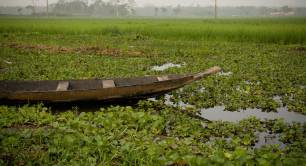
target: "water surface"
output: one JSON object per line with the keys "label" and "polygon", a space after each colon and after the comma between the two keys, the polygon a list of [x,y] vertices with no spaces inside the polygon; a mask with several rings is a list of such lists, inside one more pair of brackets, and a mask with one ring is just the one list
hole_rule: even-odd
{"label": "water surface", "polygon": [[277,112],[263,112],[259,109],[255,108],[254,109],[250,108],[245,110],[241,110],[233,112],[231,111],[224,111],[226,107],[222,106],[214,106],[216,107],[205,109],[201,109],[199,116],[205,119],[215,121],[219,120],[232,122],[236,122],[249,117],[254,116],[259,119],[264,120],[266,119],[271,120],[275,119],[282,118],[287,122],[299,122],[303,123],[306,122],[306,116],[299,113],[293,112],[289,112],[287,108],[288,107],[281,107],[277,109]]}

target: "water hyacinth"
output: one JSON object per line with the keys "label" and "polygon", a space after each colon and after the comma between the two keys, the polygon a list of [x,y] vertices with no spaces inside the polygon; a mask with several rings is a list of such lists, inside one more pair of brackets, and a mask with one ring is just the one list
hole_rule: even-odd
{"label": "water hyacinth", "polygon": [[[0,165],[182,165],[295,165],[306,162],[305,131],[305,120],[302,114],[306,114],[305,98],[306,94],[306,52],[305,19],[250,19],[189,20],[109,19],[104,20],[94,19],[15,19],[0,18],[0,80],[40,80],[85,79],[195,73],[216,65],[222,66],[223,72],[198,81],[166,95],[126,105],[110,105],[106,103],[64,105],[64,107],[44,104],[12,104],[0,103]],[[247,110],[252,111],[250,115],[260,116],[253,112],[262,111],[259,115],[277,117],[269,118],[246,117],[232,122],[199,116],[200,111],[219,107],[223,108],[216,114],[220,117],[232,112]],[[278,118],[282,109],[289,115],[297,115],[299,121]],[[152,70],[152,66],[159,66],[168,63],[173,63],[165,70]]]}

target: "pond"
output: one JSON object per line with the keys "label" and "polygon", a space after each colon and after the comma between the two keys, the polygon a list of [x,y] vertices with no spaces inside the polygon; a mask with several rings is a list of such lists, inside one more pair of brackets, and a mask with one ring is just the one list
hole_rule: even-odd
{"label": "pond", "polygon": [[[266,120],[264,119],[271,120],[276,119],[283,118],[285,122],[289,123],[294,122],[298,122],[302,123],[306,122],[306,115],[294,112],[289,112],[287,107],[279,107],[276,112],[264,112],[260,109],[254,108],[249,108],[245,110],[240,109],[240,110],[232,112],[233,111],[225,111],[225,106],[216,106],[212,108],[202,109],[200,109],[200,113],[198,115],[203,118],[211,121],[215,121],[220,120],[230,122],[236,122],[249,117],[251,116],[255,116],[257,118],[261,120]],[[192,107],[195,108],[195,106],[180,101],[177,103],[172,102],[171,99],[172,95],[166,94],[164,97],[165,102],[164,103],[169,106],[178,107],[185,109],[188,107]],[[274,100],[278,102],[281,102],[279,97],[275,96]],[[150,100],[154,101],[154,97],[148,100]]]}
{"label": "pond", "polygon": [[228,111],[224,111],[226,107],[222,106],[214,106],[216,107],[205,109],[201,109],[199,116],[205,119],[214,121],[219,120],[232,122],[236,122],[249,117],[254,116],[259,119],[263,120],[268,119],[268,120],[282,118],[288,123],[293,122],[299,122],[303,123],[306,122],[306,116],[295,112],[289,112],[287,108],[285,107],[281,107],[277,109],[277,112],[263,112],[259,109],[255,108],[254,109],[250,108],[245,110],[241,110],[234,112]]}

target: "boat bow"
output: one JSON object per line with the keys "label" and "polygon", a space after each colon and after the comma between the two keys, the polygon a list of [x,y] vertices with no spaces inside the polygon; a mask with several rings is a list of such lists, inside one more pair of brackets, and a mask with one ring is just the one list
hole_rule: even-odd
{"label": "boat bow", "polygon": [[221,67],[217,66],[213,66],[215,67],[212,67],[208,69],[203,72],[198,73],[194,75],[194,80],[198,80],[210,75],[220,72],[222,70]]}

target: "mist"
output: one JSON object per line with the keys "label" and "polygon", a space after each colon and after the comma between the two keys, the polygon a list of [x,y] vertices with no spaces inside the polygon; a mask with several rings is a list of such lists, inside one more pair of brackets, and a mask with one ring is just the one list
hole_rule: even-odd
{"label": "mist", "polygon": [[306,16],[306,4],[305,0],[217,0],[217,9],[215,13],[215,0],[170,0],[166,1],[162,0],[47,0],[2,0],[0,3],[0,15],[35,16],[45,16],[68,17],[72,16],[81,17],[170,17],[199,18],[222,17],[273,17]]}
{"label": "mist", "polygon": [[[304,0],[218,0],[219,7],[220,6],[261,6],[278,7],[282,6],[299,7],[306,7],[306,1]],[[214,4],[214,0],[166,0],[168,1],[162,0],[135,0],[136,3],[138,7],[151,6],[175,6],[179,4],[179,5],[186,6],[195,6],[199,5],[204,6],[210,6]],[[33,0],[1,0],[0,2],[0,6],[24,6],[31,5],[33,4]],[[38,6],[46,6],[46,0],[34,0],[35,1],[34,3]],[[56,3],[59,1],[57,0],[49,0],[49,3]],[[95,0],[88,0],[89,3],[91,3]]]}

